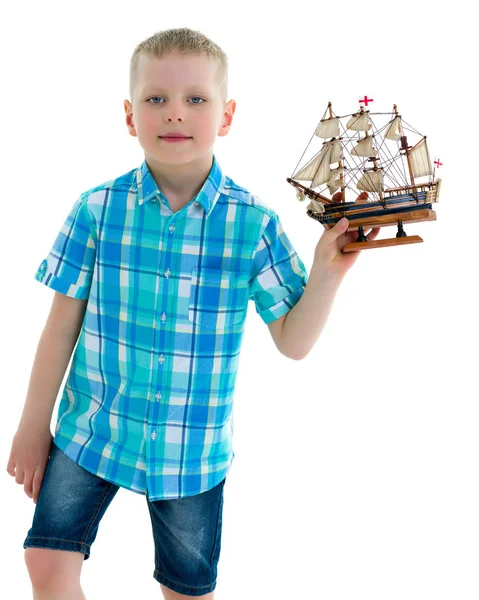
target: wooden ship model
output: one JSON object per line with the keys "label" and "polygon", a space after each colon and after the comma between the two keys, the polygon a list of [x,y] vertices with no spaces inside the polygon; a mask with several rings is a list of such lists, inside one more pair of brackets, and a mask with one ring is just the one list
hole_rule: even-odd
{"label": "wooden ship model", "polygon": [[[348,230],[358,230],[357,241],[344,246],[343,252],[347,252],[372,248],[422,242],[422,238],[416,235],[408,236],[403,229],[403,223],[437,220],[432,204],[438,201],[441,179],[434,180],[435,171],[431,167],[426,137],[410,127],[398,113],[397,106],[393,106],[393,113],[373,113],[361,106],[358,113],[342,116],[335,116],[330,102],[303,155],[315,136],[323,139],[322,148],[303,166],[295,170],[287,182],[297,188],[297,199],[303,202],[307,196],[311,201],[307,207],[307,215],[322,223],[327,230],[343,217],[349,220]],[[368,241],[364,233],[363,227],[382,227],[396,225],[398,229],[395,238]],[[377,115],[389,115],[389,121],[378,129],[371,118]],[[405,130],[421,137],[414,146],[409,146]],[[346,202],[346,188],[352,191],[355,199]],[[366,97],[361,101],[367,104],[373,100]],[[353,186],[362,191],[359,198]],[[345,128],[340,120],[347,118]],[[315,189],[325,184],[324,189]],[[437,166],[443,163],[435,161]]]}

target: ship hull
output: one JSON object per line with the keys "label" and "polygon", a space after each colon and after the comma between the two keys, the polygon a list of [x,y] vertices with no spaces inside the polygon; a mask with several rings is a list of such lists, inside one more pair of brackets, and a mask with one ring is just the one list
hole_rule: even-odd
{"label": "ship hull", "polygon": [[308,216],[322,223],[326,229],[333,227],[344,215],[349,221],[349,230],[353,230],[359,227],[397,225],[398,221],[413,222],[436,220],[436,214],[432,208],[432,202],[427,202],[427,192],[418,192],[414,194],[403,194],[384,198],[382,202],[368,202],[359,204],[351,202],[329,204],[325,205],[325,212],[318,213],[309,209],[307,211]]}
{"label": "ship hull", "polygon": [[[327,229],[332,228],[341,218],[345,217],[349,220],[348,231],[359,229],[358,241],[346,244],[343,248],[342,252],[351,252],[364,249],[415,243],[419,243],[423,241],[419,235],[408,236],[403,229],[403,223],[436,221],[436,214],[431,205],[438,201],[441,184],[440,178],[432,183],[385,189],[384,194],[388,194],[380,201],[333,202],[332,199],[310,189],[291,178],[287,178],[288,183],[297,188],[304,196],[301,200],[307,197],[315,200],[323,205],[323,213],[307,208],[307,215],[315,220],[319,221]],[[376,240],[359,239],[364,236],[363,228],[387,227],[385,226],[398,226],[398,232],[395,238]]]}

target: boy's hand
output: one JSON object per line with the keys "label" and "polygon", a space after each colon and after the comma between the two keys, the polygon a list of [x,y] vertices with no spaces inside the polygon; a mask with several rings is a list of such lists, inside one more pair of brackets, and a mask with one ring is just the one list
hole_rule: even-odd
{"label": "boy's hand", "polygon": [[28,497],[33,498],[34,504],[36,504],[38,499],[44,474],[49,457],[53,441],[53,437],[49,428],[44,430],[39,430],[32,427],[20,426],[13,439],[10,456],[7,467],[7,472],[15,478],[16,483],[24,486],[24,490]]}
{"label": "boy's hand", "polygon": [[[350,232],[345,235],[349,222],[346,218],[345,222],[338,221],[333,228],[324,231],[315,249],[314,262],[320,265],[321,269],[337,275],[341,277],[351,268],[356,261],[361,251],[343,253],[342,250],[346,244],[356,241],[358,233],[355,231]],[[374,240],[380,231],[379,227],[364,232],[368,240]],[[357,200],[368,198],[368,192],[362,192],[358,195]],[[341,191],[334,193],[332,199],[338,201],[341,197]]]}

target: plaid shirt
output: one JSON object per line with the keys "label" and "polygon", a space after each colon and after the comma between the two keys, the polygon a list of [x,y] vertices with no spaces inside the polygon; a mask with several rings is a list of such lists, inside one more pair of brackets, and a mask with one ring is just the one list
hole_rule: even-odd
{"label": "plaid shirt", "polygon": [[252,299],[263,322],[269,323],[285,314],[299,301],[308,279],[305,267],[286,236],[276,213],[259,199],[224,175],[214,154],[210,173],[196,197],[174,214],[145,162],[138,168],[79,195],[58,234],[50,252],[35,273],[36,280],[61,293],[76,298],[87,299],[85,315],[59,406],[54,443],[84,469],[117,485],[148,496],[151,501],[192,496],[212,488],[225,478],[233,462],[233,396],[248,302]]}

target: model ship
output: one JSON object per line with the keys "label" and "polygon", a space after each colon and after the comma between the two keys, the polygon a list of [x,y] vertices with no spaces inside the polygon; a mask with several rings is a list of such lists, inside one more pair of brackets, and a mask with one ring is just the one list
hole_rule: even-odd
{"label": "model ship", "polygon": [[[344,216],[349,220],[348,230],[358,230],[357,241],[344,246],[343,252],[347,252],[372,248],[423,242],[419,235],[407,236],[402,223],[429,221],[437,220],[432,206],[438,199],[441,179],[434,180],[435,172],[431,167],[426,138],[403,120],[394,103],[393,113],[373,113],[361,106],[357,113],[341,116],[334,115],[330,101],[327,108],[306,149],[315,135],[324,140],[322,147],[305,165],[295,171],[287,181],[297,189],[297,199],[303,202],[307,196],[311,201],[307,207],[307,215],[320,222],[327,230]],[[396,238],[368,240],[364,234],[364,227],[383,227],[393,225],[398,227]],[[409,145],[406,132],[419,136],[413,146]],[[372,117],[382,116],[387,122],[377,127]],[[352,192],[355,200],[346,201],[346,188]],[[361,101],[367,104],[373,100],[366,97]],[[438,159],[434,164],[438,167],[442,164]],[[345,127],[341,121],[347,119]]]}

